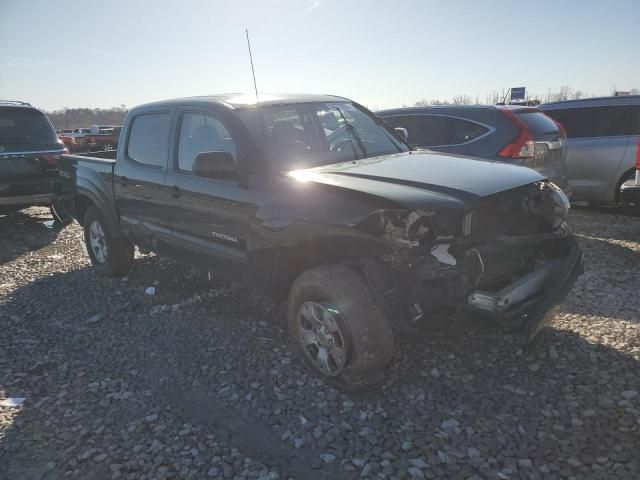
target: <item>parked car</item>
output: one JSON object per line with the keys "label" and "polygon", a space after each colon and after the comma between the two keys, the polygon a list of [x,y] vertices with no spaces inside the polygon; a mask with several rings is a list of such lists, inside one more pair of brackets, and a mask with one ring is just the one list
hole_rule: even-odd
{"label": "parked car", "polygon": [[58,133],[58,137],[61,142],[62,142],[69,152],[74,152],[78,151],[78,149],[76,141],[74,137]]}
{"label": "parked car", "polygon": [[17,101],[0,101],[0,211],[16,210],[35,205],[51,205],[56,197],[55,191],[58,178],[57,169],[59,156],[67,151],[63,143],[58,138],[54,128],[45,113],[25,102]]}
{"label": "parked car", "polygon": [[500,105],[442,105],[444,106],[414,107],[380,111],[376,113],[392,126],[405,129],[408,134],[408,141],[413,147],[429,149],[444,152],[478,157],[530,167],[538,171],[563,189],[568,196],[571,194],[567,176],[565,136],[562,128],[537,108],[528,106]]}
{"label": "parked car", "polygon": [[550,308],[564,298],[582,268],[582,252],[565,222],[569,202],[560,189],[533,170],[506,163],[498,163],[428,151],[414,152],[390,126],[360,105],[342,97],[310,95],[263,96],[259,104],[244,96],[223,95],[156,102],[132,109],[124,121],[121,149],[87,156],[65,155],[61,159],[62,197],[83,228],[87,250],[97,274],[124,275],[133,264],[134,244],[193,264],[234,281],[248,284],[277,301],[287,300],[287,323],[294,347],[308,368],[339,387],[356,388],[378,381],[393,354],[395,331],[415,331],[416,322],[428,321],[436,310],[464,308],[500,319],[530,340],[549,317]]}
{"label": "parked car", "polygon": [[89,151],[98,151],[113,150],[117,148],[121,127],[117,126],[101,129],[100,133],[87,135],[86,140]]}
{"label": "parked car", "polygon": [[91,128],[79,127],[80,128],[76,128],[72,129],[71,133],[67,133],[68,136],[71,136],[77,139],[79,138],[83,138],[92,133],[92,132]]}
{"label": "parked car", "polygon": [[565,101],[542,104],[541,109],[564,126],[567,134],[567,157],[569,180],[574,194],[572,199],[597,203],[619,202],[622,184],[633,185],[635,178],[636,167],[640,150],[640,96],[627,96],[625,97],[607,97]]}

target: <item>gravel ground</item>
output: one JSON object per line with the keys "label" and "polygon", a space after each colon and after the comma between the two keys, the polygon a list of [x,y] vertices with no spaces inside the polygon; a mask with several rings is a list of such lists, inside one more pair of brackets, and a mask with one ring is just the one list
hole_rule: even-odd
{"label": "gravel ground", "polygon": [[[139,256],[127,279],[97,279],[83,252],[80,227],[72,225],[59,232],[47,228],[45,209],[31,209],[0,218],[0,397],[27,397],[21,407],[0,407],[0,480],[213,478],[308,479],[373,478],[569,478],[638,479],[640,472],[640,219],[607,211],[573,210],[570,220],[584,247],[587,270],[556,317],[531,349],[523,352],[515,338],[459,318],[424,331],[424,337],[397,341],[397,352],[382,388],[356,395],[344,395],[309,375],[289,353],[286,336],[276,325],[279,310],[242,288],[154,256]],[[149,286],[155,286],[155,296],[144,294]]]}

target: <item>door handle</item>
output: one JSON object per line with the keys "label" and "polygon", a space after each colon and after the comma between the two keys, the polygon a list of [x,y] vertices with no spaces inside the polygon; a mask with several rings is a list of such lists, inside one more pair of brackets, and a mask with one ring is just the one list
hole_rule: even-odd
{"label": "door handle", "polygon": [[181,194],[180,191],[179,187],[175,186],[172,186],[171,189],[171,196],[174,198],[179,198]]}

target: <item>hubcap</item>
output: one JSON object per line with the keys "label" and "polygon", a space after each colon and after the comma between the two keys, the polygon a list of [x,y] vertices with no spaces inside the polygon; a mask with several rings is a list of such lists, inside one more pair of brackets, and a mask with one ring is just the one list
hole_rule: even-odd
{"label": "hubcap", "polygon": [[347,355],[346,348],[345,335],[341,328],[342,323],[339,312],[328,304],[308,301],[302,304],[299,309],[297,317],[298,323],[299,340],[305,354],[315,367],[323,374],[329,376],[336,376],[341,373],[345,366]]}
{"label": "hubcap", "polygon": [[100,223],[94,220],[91,224],[89,230],[89,242],[94,258],[100,263],[105,263],[107,260],[108,251],[104,231]]}

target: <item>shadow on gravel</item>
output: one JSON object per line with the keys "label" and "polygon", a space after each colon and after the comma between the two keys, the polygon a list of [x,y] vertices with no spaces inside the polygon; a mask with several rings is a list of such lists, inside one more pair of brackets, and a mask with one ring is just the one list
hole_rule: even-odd
{"label": "shadow on gravel", "polygon": [[40,250],[53,243],[60,230],[53,227],[53,219],[48,210],[43,208],[35,209],[31,208],[29,214],[22,211],[0,214],[0,266],[26,253]]}
{"label": "shadow on gravel", "polygon": [[[571,332],[547,329],[529,354],[523,354],[516,338],[491,331],[469,331],[463,323],[424,332],[424,338],[397,341],[397,353],[382,387],[349,397],[312,378],[289,353],[285,332],[273,326],[273,308],[246,290],[154,257],[140,258],[126,281],[98,279],[90,268],[55,274],[16,290],[0,308],[4,324],[0,344],[0,394],[27,397],[27,401],[0,436],[0,479],[56,479],[68,475],[84,479],[111,478],[114,464],[125,474],[159,478],[159,465],[181,478],[180,467],[196,473],[193,478],[205,478],[209,468],[231,460],[234,450],[278,472],[281,478],[357,478],[368,460],[389,458],[406,471],[412,458],[424,457],[433,478],[465,478],[479,472],[489,477],[521,458],[531,459],[534,466],[549,465],[551,476],[564,475],[568,459],[574,459],[570,472],[583,477],[592,475],[597,466],[605,476],[620,478],[635,460],[639,438],[630,403],[620,403],[620,392],[639,385],[639,362],[620,351],[590,342]],[[199,453],[184,468],[166,457],[192,458],[193,448]],[[476,447],[486,461],[470,462],[467,451]],[[157,295],[146,296],[143,289],[157,280]]]}

